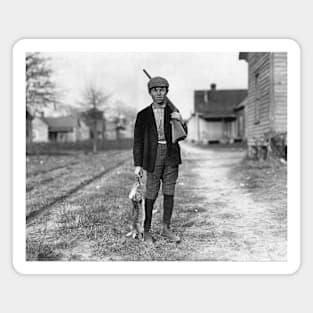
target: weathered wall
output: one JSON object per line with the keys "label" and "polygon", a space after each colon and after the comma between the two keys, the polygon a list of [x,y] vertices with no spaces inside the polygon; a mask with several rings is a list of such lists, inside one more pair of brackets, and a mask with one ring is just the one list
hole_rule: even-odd
{"label": "weathered wall", "polygon": [[280,133],[287,132],[287,53],[273,53],[273,61],[274,73],[273,78],[274,82],[273,91],[274,97],[273,120],[273,132]]}
{"label": "weathered wall", "polygon": [[243,108],[237,111],[236,112],[236,120],[234,123],[234,134],[236,139],[240,139],[244,140],[245,138],[245,109]]}
{"label": "weathered wall", "polygon": [[246,132],[248,144],[254,145],[256,141],[261,140],[264,136],[264,134],[270,131],[271,124],[269,118],[271,98],[271,63],[270,53],[248,53],[248,62],[249,65],[248,70],[248,95],[246,109]]}
{"label": "weathered wall", "polygon": [[228,142],[232,142],[236,135],[236,125],[235,121],[210,120],[206,120],[202,118],[195,115],[188,122],[188,140],[191,141],[201,142],[206,144],[210,141]]}
{"label": "weathered wall", "polygon": [[187,123],[188,129],[188,133],[187,140],[190,141],[198,141],[199,139],[198,132],[197,121],[198,117],[195,115],[188,120],[188,125]]}
{"label": "weathered wall", "polygon": [[89,128],[84,122],[80,121],[80,127],[77,128],[77,132],[76,139],[79,140],[88,140],[90,137],[90,130]]}
{"label": "weathered wall", "polygon": [[33,142],[48,142],[48,125],[39,118],[34,118],[32,122],[32,128]]}

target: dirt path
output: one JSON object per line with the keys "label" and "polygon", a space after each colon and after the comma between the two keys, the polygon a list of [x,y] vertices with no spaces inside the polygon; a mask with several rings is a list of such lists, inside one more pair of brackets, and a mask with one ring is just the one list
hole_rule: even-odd
{"label": "dirt path", "polygon": [[276,219],[272,212],[276,208],[275,200],[271,203],[267,202],[254,201],[250,193],[246,191],[230,177],[231,169],[241,161],[244,155],[244,151],[232,150],[210,150],[184,144],[182,148],[184,155],[184,164],[181,168],[180,179],[177,192],[178,198],[177,202],[178,208],[190,204],[194,209],[195,213],[192,221],[185,225],[186,229],[182,231],[185,238],[194,238],[195,250],[188,258],[189,260],[252,261],[279,261],[286,260],[286,224]]}

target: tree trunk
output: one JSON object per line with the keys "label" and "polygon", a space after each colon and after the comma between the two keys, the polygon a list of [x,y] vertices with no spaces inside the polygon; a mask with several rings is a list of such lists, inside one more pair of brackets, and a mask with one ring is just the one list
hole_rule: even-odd
{"label": "tree trunk", "polygon": [[93,126],[93,153],[96,153],[97,151],[97,131],[95,123]]}
{"label": "tree trunk", "polygon": [[94,138],[93,143],[93,153],[96,153],[97,151],[97,143],[96,138]]}

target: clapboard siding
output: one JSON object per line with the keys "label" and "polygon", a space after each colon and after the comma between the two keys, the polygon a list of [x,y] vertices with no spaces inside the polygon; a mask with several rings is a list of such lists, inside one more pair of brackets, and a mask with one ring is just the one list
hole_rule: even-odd
{"label": "clapboard siding", "polygon": [[287,132],[287,53],[274,53],[273,57],[274,73],[274,104],[275,102],[274,111],[274,117],[273,130],[276,132]]}
{"label": "clapboard siding", "polygon": [[[263,134],[268,131],[270,127],[269,114],[269,105],[271,94],[269,80],[270,82],[270,57],[269,53],[250,53],[248,57],[249,68],[248,97],[246,112],[246,131],[248,144],[253,144],[262,137]],[[256,75],[258,75],[258,92],[256,85]],[[258,112],[256,115],[256,109]]]}
{"label": "clapboard siding", "polygon": [[277,53],[261,52],[259,53],[248,53],[245,59],[248,63],[248,92],[246,110],[245,108],[246,119],[245,128],[247,140],[249,145],[254,145],[265,139],[267,135],[279,132],[286,132],[287,128],[287,53]]}

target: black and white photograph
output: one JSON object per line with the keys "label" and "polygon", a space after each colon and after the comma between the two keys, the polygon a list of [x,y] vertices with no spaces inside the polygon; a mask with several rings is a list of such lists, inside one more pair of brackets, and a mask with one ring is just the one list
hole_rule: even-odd
{"label": "black and white photograph", "polygon": [[290,123],[290,116],[296,117],[300,110],[298,64],[300,58],[296,44],[287,40],[226,40],[219,42],[212,40],[130,40],[32,40],[17,43],[14,65],[14,154],[14,205],[15,263],[27,273],[54,273],[86,273],[120,272],[145,273],[287,273],[295,270],[299,261],[299,202],[297,152],[299,120],[295,119]]}

